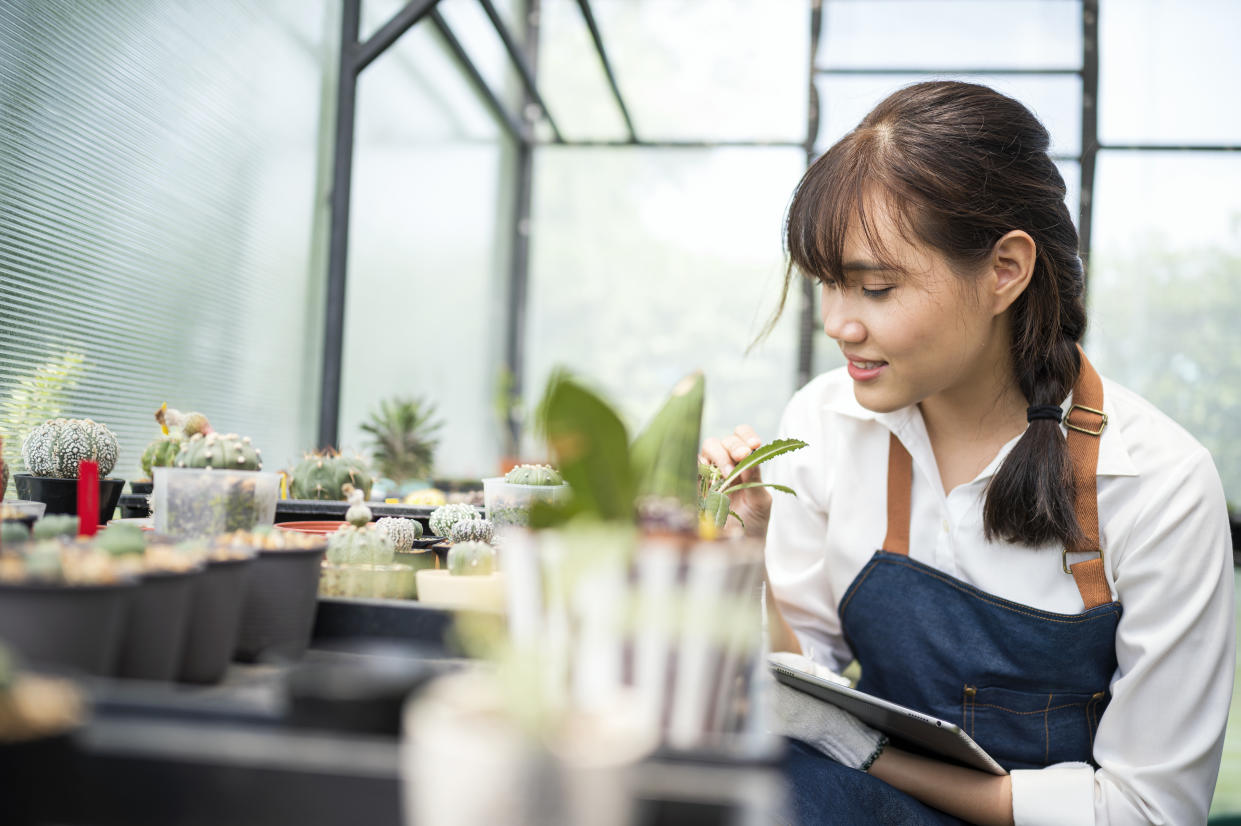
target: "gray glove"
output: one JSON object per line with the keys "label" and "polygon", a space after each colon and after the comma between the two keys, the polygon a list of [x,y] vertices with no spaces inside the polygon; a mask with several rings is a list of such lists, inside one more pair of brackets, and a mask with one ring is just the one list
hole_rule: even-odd
{"label": "gray glove", "polygon": [[[831,704],[777,681],[772,678],[770,704],[773,714],[773,731],[808,743],[841,765],[867,771],[889,741],[886,736],[858,720],[855,716]],[[771,661],[837,682],[843,679],[826,668],[803,656],[786,652],[770,654]]]}

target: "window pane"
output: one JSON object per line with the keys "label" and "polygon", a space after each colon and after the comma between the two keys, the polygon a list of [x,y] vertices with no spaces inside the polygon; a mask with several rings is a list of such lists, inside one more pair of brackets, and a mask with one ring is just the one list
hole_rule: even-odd
{"label": "window pane", "polygon": [[359,429],[382,400],[395,396],[422,397],[434,404],[444,425],[435,458],[436,476],[480,478],[495,473],[502,444],[492,399],[503,355],[511,194],[502,182],[511,179],[512,149],[505,135],[484,139],[471,134],[479,103],[469,94],[438,94],[464,83],[439,41],[419,26],[393,47],[398,51],[374,63],[359,79],[358,137],[355,152],[341,400],[342,448],[363,451],[370,439]]}
{"label": "window pane", "polygon": [[825,67],[852,68],[987,69],[995,68],[1077,69],[1082,65],[1081,3],[1064,0],[1009,0],[1005,2],[978,2],[974,0],[885,0],[879,3],[856,0],[830,0],[824,3],[817,65]]}
{"label": "window pane", "polygon": [[933,76],[901,75],[819,76],[816,80],[820,96],[820,132],[816,143],[823,150],[854,128],[869,111],[889,94],[904,86],[930,79],[950,79],[984,84],[1019,100],[1037,115],[1051,134],[1052,155],[1071,156],[1079,154],[1081,133],[1081,82],[1078,77],[1051,75],[1039,76],[965,75],[944,73]]}
{"label": "window pane", "polygon": [[1241,145],[1241,50],[1236,45],[1241,29],[1241,4],[1231,0],[1187,0],[1173,4],[1159,0],[1103,0],[1100,13],[1100,57],[1099,134],[1103,144],[1172,144]]}
{"label": "window pane", "polygon": [[622,410],[632,433],[643,426],[680,377],[699,368],[706,373],[705,433],[721,434],[746,421],[769,439],[793,387],[797,316],[792,300],[776,331],[748,357],[743,353],[774,310],[783,276],[780,234],[785,205],[804,167],[804,154],[797,149],[625,150],[544,148],[536,156],[532,268],[528,317],[527,405],[536,404],[552,367],[564,364],[599,385]]}
{"label": "window pane", "polygon": [[539,89],[565,138],[584,140],[625,140],[628,136],[624,121],[613,95],[594,44],[577,3],[573,0],[541,0],[538,65]]}
{"label": "window pane", "polygon": [[1090,273],[1090,335],[1087,349],[1100,371],[1145,396],[1201,440],[1212,453],[1231,502],[1241,502],[1241,338],[1236,321],[1241,314],[1241,293],[1236,288],[1241,275],[1241,157],[1223,153],[1103,152],[1099,156],[1095,192],[1093,252]]}
{"label": "window pane", "polygon": [[809,11],[804,0],[713,0],[709,3],[669,3],[664,0],[616,0],[592,3],[616,76],[639,135],[643,139],[804,141],[806,131]]}
{"label": "window pane", "polygon": [[[23,0],[0,4],[0,379],[0,426],[11,461],[33,421],[58,413],[101,420],[118,434],[122,449],[115,476],[138,479],[140,451],[158,432],[151,415],[160,404],[204,411],[218,429],[252,436],[270,468],[282,468],[313,442],[319,387],[322,284],[311,256],[316,205],[326,202],[317,175],[322,89],[335,72],[335,15],[320,2],[222,0],[208,4],[122,1],[104,4]],[[66,358],[72,367],[61,399],[22,400],[22,380]]]}

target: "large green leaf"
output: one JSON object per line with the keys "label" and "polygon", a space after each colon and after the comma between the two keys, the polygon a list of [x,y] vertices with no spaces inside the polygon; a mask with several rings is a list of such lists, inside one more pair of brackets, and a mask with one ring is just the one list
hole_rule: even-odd
{"label": "large green leaf", "polygon": [[734,467],[731,473],[719,482],[717,487],[721,489],[725,487],[734,479],[746,470],[775,457],[807,446],[805,442],[797,439],[780,439],[768,443],[757,448]]}
{"label": "large green leaf", "polygon": [[[565,373],[558,371],[551,376],[538,410],[538,423],[551,451],[556,465],[573,492],[572,503],[563,516],[575,514],[595,517],[602,520],[632,522],[635,493],[634,480],[629,458],[628,437],[624,424],[611,406],[598,395]],[[540,523],[549,518],[551,514],[540,514]]]}
{"label": "large green leaf", "polygon": [[701,372],[696,372],[682,379],[674,388],[670,396],[642,433],[635,438],[630,453],[638,495],[674,498],[691,507],[696,506],[699,496],[698,457],[705,386],[705,381]]}

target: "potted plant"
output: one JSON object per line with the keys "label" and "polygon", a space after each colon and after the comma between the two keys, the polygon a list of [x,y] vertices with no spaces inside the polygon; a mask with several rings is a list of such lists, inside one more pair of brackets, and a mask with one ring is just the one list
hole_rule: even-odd
{"label": "potted plant", "polygon": [[89,419],[59,419],[49,420],[34,428],[22,443],[22,458],[28,472],[13,475],[19,499],[45,502],[47,514],[77,514],[79,462],[92,459],[98,463],[99,483],[99,523],[104,524],[111,518],[126,480],[107,476],[116,465],[119,449],[116,436],[107,426]]}
{"label": "potted plant", "polygon": [[247,437],[213,432],[207,434],[197,433],[183,443],[171,467],[154,467],[154,490],[151,499],[155,532],[179,539],[205,537],[237,530],[249,530],[258,525],[271,525],[274,520],[280,477],[278,473],[262,471],[261,453]]}
{"label": "potted plant", "polygon": [[164,404],[154,413],[154,418],[161,428],[161,433],[146,446],[140,458],[140,463],[144,476],[140,479],[130,481],[131,493],[149,496],[153,489],[153,467],[172,467],[184,441],[198,433],[207,434],[213,432],[206,415],[197,412],[183,413]]}
{"label": "potted plant", "polygon": [[396,397],[379,402],[379,406],[360,427],[371,437],[370,448],[375,465],[382,477],[391,481],[395,492],[408,493],[403,486],[416,480],[427,480],[431,478],[434,462],[434,452],[438,444],[437,434],[443,423],[435,419],[435,405],[421,398]]}
{"label": "potted plant", "polygon": [[415,571],[406,565],[394,564],[395,545],[391,536],[392,528],[390,524],[383,529],[371,524],[372,513],[363,500],[363,491],[350,490],[350,507],[346,514],[347,524],[329,536],[326,557],[322,564],[319,592],[323,596],[403,599],[413,597]]}
{"label": "potted plant", "polygon": [[553,504],[564,501],[569,493],[569,487],[556,469],[547,464],[522,464],[513,468],[503,477],[492,477],[483,479],[485,505],[487,518],[499,529],[509,526],[523,527],[529,525],[529,514],[535,502]]}

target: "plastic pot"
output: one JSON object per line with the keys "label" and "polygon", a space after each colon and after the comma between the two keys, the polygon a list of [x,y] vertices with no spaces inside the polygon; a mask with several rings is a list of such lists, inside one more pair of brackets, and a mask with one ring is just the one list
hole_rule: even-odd
{"label": "plastic pot", "polygon": [[[35,476],[30,474],[14,474],[14,481],[19,498],[25,500],[40,501],[46,504],[45,515],[66,514],[77,515],[77,495],[78,481],[75,477],[67,479]],[[99,505],[98,524],[105,524],[112,518],[125,484],[124,478],[107,477],[99,480]]]}
{"label": "plastic pot", "polygon": [[235,658],[243,662],[274,661],[291,661],[299,659],[308,647],[313,627],[320,573],[320,567],[326,548],[326,544],[309,549],[260,550],[252,566],[244,597]]}
{"label": "plastic pot", "polygon": [[187,572],[151,571],[144,574],[130,602],[117,665],[117,675],[124,678],[163,681],[176,678],[179,668],[195,583],[203,570],[199,568]]}
{"label": "plastic pot", "polygon": [[202,684],[216,683],[224,676],[237,644],[242,609],[248,577],[254,558],[248,558],[209,561],[204,571],[194,582],[194,588],[177,679],[183,682]]}
{"label": "plastic pot", "polygon": [[154,484],[153,481],[135,481],[131,480],[129,483],[131,493],[135,495],[148,495],[152,493]]}
{"label": "plastic pot", "polygon": [[239,530],[250,530],[259,525],[271,525],[274,520],[276,502],[278,498],[280,474],[275,472],[202,468],[180,468],[156,467],[154,471],[154,489],[151,500],[155,532],[180,539],[202,537]]}
{"label": "plastic pot", "polygon": [[0,583],[0,639],[20,653],[30,664],[70,668],[90,675],[111,676],[115,671],[130,601],[137,588],[137,581],[127,580],[120,583],[93,585],[68,585],[53,583]]}

